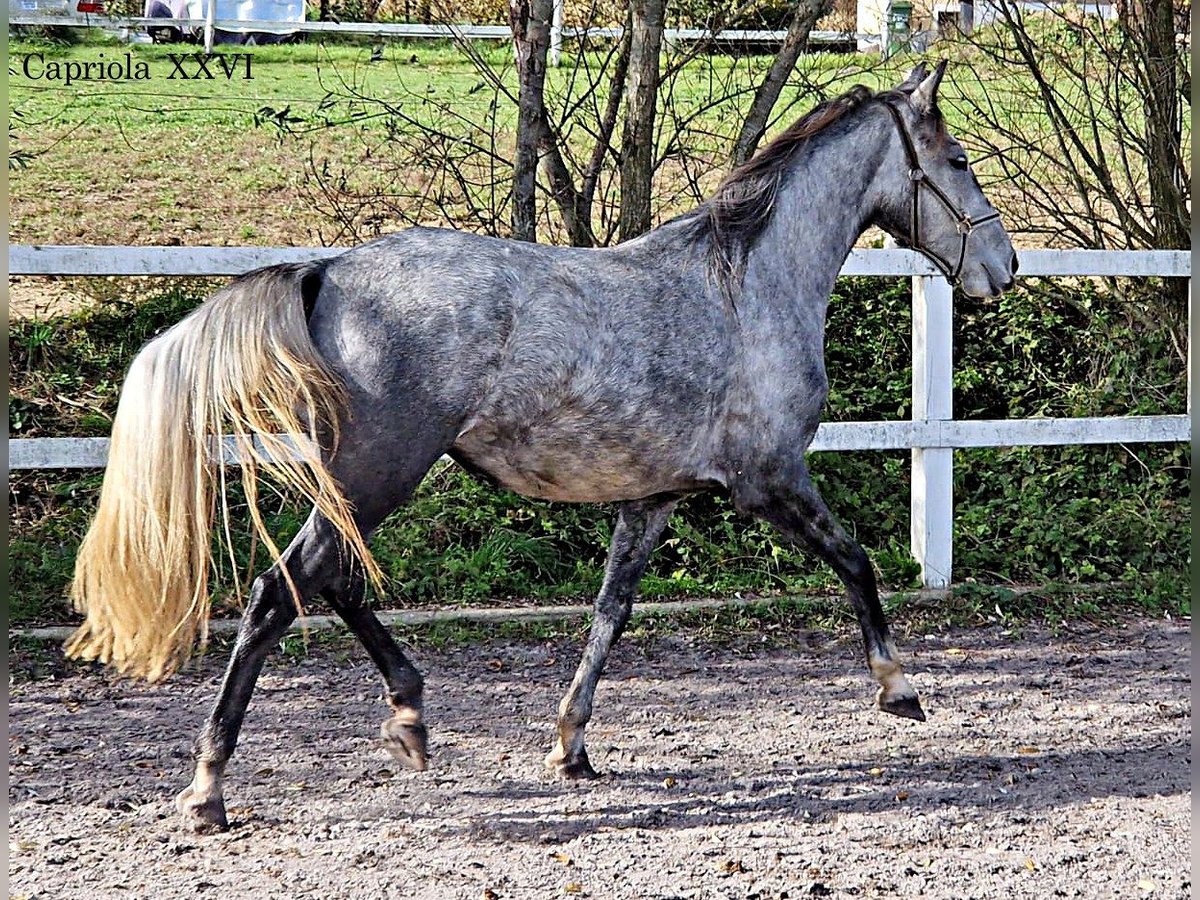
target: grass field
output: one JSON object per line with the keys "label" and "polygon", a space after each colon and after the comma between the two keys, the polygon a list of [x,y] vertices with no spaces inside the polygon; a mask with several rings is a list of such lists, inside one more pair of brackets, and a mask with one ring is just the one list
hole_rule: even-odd
{"label": "grass field", "polygon": [[[92,43],[65,47],[17,41],[10,46],[15,70],[10,79],[17,149],[30,156],[27,166],[12,172],[11,239],[29,243],[319,244],[329,222],[304,197],[311,159],[358,164],[364,145],[385,135],[389,118],[370,106],[347,101],[355,93],[377,97],[419,120],[436,118],[445,102],[466,120],[487,120],[494,95],[470,60],[452,45],[389,43],[383,61],[370,63],[370,47],[308,44],[227,49],[251,54],[253,79],[173,80],[170,53],[190,52],[194,48]],[[706,57],[689,65],[671,86],[671,121],[664,121],[660,141],[665,147],[681,126],[689,143],[711,156],[711,182],[719,176],[738,115],[769,58]],[[805,58],[777,106],[784,125],[818,100],[860,82],[876,88],[896,83],[913,59],[882,62],[873,57],[818,54]],[[131,57],[149,65],[150,80],[129,82],[77,82],[71,85],[26,77],[23,59],[33,52],[60,63]],[[566,65],[549,73],[548,92],[552,97],[582,97],[581,75]],[[514,81],[510,50],[498,44],[479,44],[481,55],[511,89]],[[503,101],[496,111],[497,146],[507,153],[515,123],[515,105]],[[264,109],[283,115],[306,134],[283,140]],[[679,213],[687,199],[669,200],[654,211],[661,220]],[[354,173],[369,183],[372,168],[385,164],[386,146],[377,159]],[[581,147],[590,146],[591,135],[577,127],[571,139]],[[341,122],[341,128],[320,128],[328,120]]]}
{"label": "grass field", "polygon": [[[251,48],[253,80],[211,81],[166,80],[173,69],[167,53],[190,52],[192,48],[87,44],[62,48],[16,43],[11,47],[14,61],[31,52],[52,53],[62,61],[84,61],[127,52],[150,63],[150,81],[121,83],[78,82],[70,86],[26,79],[20,65],[10,81],[20,148],[33,156],[27,167],[12,173],[11,237],[22,242],[164,244],[316,244],[319,220],[296,201],[296,186],[304,176],[306,152],[299,144],[278,142],[272,129],[256,125],[256,111],[267,105],[308,114],[344,79],[354,79],[381,96],[395,98],[433,90],[464,94],[474,83],[469,63],[446,50],[425,50],[418,62],[400,61],[386,68],[366,66],[369,50],[349,47],[322,48],[308,45]],[[338,134],[328,139],[335,148]]]}

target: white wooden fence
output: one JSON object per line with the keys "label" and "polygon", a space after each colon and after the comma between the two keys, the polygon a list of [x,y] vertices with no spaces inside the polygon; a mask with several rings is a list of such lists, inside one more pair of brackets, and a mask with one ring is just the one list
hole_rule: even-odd
{"label": "white wooden fence", "polygon": [[[811,449],[817,451],[912,449],[911,500],[911,546],[926,588],[947,588],[952,576],[953,450],[984,447],[1190,441],[1190,348],[1186,413],[1160,416],[999,420],[954,420],[952,408],[952,289],[926,260],[911,250],[853,250],[841,275],[906,276],[912,278],[912,406],[912,420],[821,424]],[[323,258],[340,251],[324,248],[32,246],[9,245],[9,270],[11,275],[135,275],[216,276],[235,275],[258,266]],[[1036,250],[1019,254],[1022,276],[1157,276],[1191,278],[1191,260],[1188,251],[1076,251]],[[91,468],[104,466],[108,443],[106,438],[40,438],[9,441],[9,469]]]}
{"label": "white wooden fence", "polygon": [[[9,17],[9,26],[95,27],[132,31],[169,27],[206,33],[205,47],[212,50],[212,30],[286,32],[353,35],[410,40],[512,40],[512,28],[506,25],[442,24],[311,21],[300,22],[252,20],[248,19],[158,18],[139,16],[110,16],[90,14],[86,17],[37,14],[16,14]],[[777,43],[783,41],[788,32],[778,30],[726,29],[716,32],[707,29],[666,28],[662,35],[668,43],[688,44],[713,40],[720,45]],[[549,56],[551,65],[558,66],[564,41],[596,40],[620,37],[622,27],[565,27],[559,17],[551,27]],[[813,30],[807,40],[814,45],[845,44],[880,36],[851,32]],[[561,16],[561,7],[556,3],[556,16]]]}

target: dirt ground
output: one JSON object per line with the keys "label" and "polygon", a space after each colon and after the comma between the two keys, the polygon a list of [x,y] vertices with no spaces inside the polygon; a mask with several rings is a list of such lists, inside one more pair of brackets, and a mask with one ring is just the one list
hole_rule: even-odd
{"label": "dirt ground", "polygon": [[688,635],[620,646],[602,683],[589,736],[591,759],[606,776],[584,785],[555,783],[541,770],[555,706],[580,651],[573,642],[505,643],[413,653],[426,676],[432,762],[425,774],[400,773],[374,737],[385,710],[374,670],[360,652],[325,648],[296,662],[274,657],[260,683],[226,787],[232,830],[203,839],[178,829],[171,798],[190,779],[189,744],[215,693],[221,659],[209,658],[164,687],[138,687],[94,673],[14,684],[10,708],[10,892],[16,898],[346,897],[351,898],[689,898],[926,897],[931,898],[1190,897],[1190,633],[1187,623],[1136,621],[1110,627],[983,629],[901,638],[902,650],[930,718],[926,724],[890,718],[872,709],[872,691],[852,636],[805,635],[799,650],[714,647]]}

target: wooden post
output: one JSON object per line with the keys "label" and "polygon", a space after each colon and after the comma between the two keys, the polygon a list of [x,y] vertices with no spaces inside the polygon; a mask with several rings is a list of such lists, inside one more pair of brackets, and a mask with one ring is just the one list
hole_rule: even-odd
{"label": "wooden post", "polygon": [[[914,421],[938,422],[952,420],[952,380],[953,358],[952,323],[952,288],[941,275],[913,277],[912,342],[912,417]],[[911,548],[915,559],[920,563],[923,585],[930,589],[949,588],[952,574],[953,492],[953,450],[949,448],[914,449],[912,453],[911,498]]]}

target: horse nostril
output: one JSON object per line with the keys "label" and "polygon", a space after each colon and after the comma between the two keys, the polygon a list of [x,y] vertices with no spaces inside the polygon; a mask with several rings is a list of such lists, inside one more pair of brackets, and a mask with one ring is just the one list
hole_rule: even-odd
{"label": "horse nostril", "polygon": [[[1012,256],[1011,266],[1011,270],[1014,275],[1019,271],[1019,261],[1016,253],[1014,252]],[[1011,287],[1011,282],[1009,286]]]}

